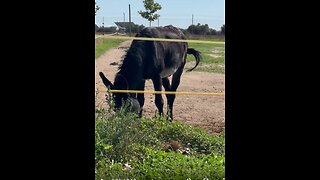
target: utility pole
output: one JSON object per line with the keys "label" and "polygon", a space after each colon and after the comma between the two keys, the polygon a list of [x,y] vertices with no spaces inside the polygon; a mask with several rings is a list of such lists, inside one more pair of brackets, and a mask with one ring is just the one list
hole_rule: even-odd
{"label": "utility pole", "polygon": [[192,22],[191,35],[193,34],[193,27],[194,29],[193,24],[194,15],[192,13]]}
{"label": "utility pole", "polygon": [[129,6],[129,35],[131,38],[131,12],[130,3]]}
{"label": "utility pole", "polygon": [[125,13],[123,13],[123,22],[125,22]]}
{"label": "utility pole", "polygon": [[194,15],[192,13],[192,24],[193,26],[193,21]]}
{"label": "utility pole", "polygon": [[103,16],[102,28],[103,30],[102,31],[103,36],[104,34],[104,18]]}
{"label": "utility pole", "polygon": [[158,28],[159,26],[159,16],[158,18]]}

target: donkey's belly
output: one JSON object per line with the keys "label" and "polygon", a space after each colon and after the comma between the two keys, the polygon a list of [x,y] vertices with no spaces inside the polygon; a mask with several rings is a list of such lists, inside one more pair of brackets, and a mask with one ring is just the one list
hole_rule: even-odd
{"label": "donkey's belly", "polygon": [[160,74],[161,78],[167,77],[170,76],[176,72],[177,68],[165,68],[167,69],[163,69]]}

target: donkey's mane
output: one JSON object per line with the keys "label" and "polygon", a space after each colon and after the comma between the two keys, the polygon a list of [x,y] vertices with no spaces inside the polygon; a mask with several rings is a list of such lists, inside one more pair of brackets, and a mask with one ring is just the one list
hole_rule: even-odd
{"label": "donkey's mane", "polygon": [[120,71],[125,64],[125,61],[129,61],[127,60],[132,59],[139,58],[139,54],[140,56],[143,52],[144,54],[144,49],[140,47],[143,47],[145,42],[146,41],[138,41],[134,40],[132,43],[132,44],[129,49],[125,50],[125,54],[121,57],[120,63],[118,67],[118,71],[119,69]]}
{"label": "donkey's mane", "polygon": [[127,55],[129,49],[126,49],[125,52],[126,53],[122,56],[121,57],[120,64],[119,62],[118,70],[120,70],[123,64],[123,62]]}

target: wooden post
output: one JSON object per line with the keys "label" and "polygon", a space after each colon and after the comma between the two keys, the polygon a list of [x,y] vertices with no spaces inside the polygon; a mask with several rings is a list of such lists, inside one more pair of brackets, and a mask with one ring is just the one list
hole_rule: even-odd
{"label": "wooden post", "polygon": [[129,6],[129,35],[131,38],[131,12],[130,3]]}

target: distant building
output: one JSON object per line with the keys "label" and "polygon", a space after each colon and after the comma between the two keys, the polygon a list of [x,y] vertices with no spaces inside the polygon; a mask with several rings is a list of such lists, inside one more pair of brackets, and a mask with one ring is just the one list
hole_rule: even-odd
{"label": "distant building", "polygon": [[118,33],[124,34],[129,31],[130,27],[132,28],[134,27],[134,23],[132,22],[115,22],[115,25],[116,23],[118,29]]}

